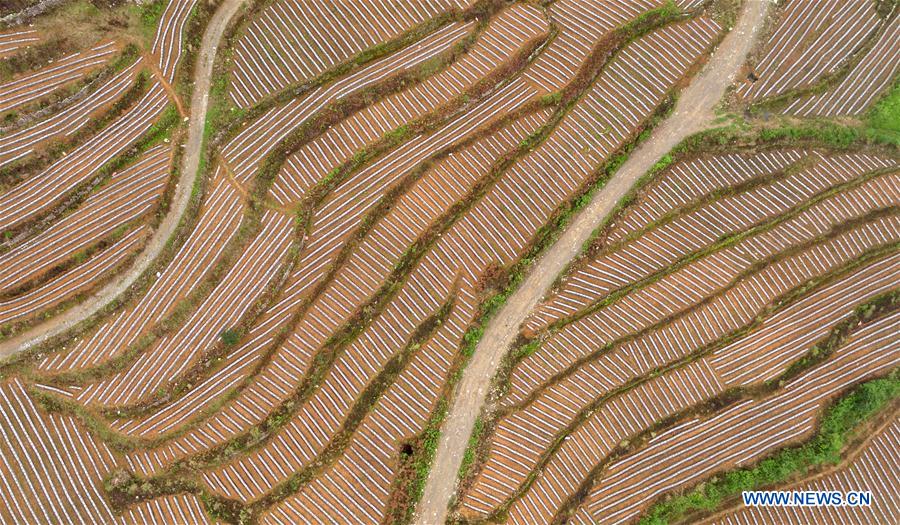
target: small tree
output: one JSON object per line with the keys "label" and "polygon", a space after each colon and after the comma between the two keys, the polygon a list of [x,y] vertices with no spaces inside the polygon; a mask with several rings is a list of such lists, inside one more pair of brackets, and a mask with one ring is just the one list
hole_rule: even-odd
{"label": "small tree", "polygon": [[239,334],[236,330],[232,329],[226,329],[221,332],[220,336],[223,343],[228,346],[232,346],[238,343],[239,339]]}

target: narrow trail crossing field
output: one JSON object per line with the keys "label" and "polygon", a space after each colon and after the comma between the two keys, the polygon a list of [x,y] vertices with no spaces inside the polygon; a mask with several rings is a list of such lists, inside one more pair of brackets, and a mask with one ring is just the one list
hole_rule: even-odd
{"label": "narrow trail crossing field", "polygon": [[455,491],[458,471],[476,419],[485,401],[491,381],[525,318],[546,294],[557,276],[580,251],[583,244],[636,182],[659,159],[685,138],[712,125],[715,107],[743,64],[764,23],[770,0],[745,0],[736,25],[723,40],[704,69],[681,94],[673,113],[657,127],[650,138],[636,150],[592,200],[572,221],[556,242],[534,265],[526,278],[488,325],[457,387],[449,413],[443,424],[434,462],[416,516],[416,523],[420,525],[437,525],[445,522],[450,498]]}
{"label": "narrow trail crossing field", "polygon": [[0,360],[25,350],[69,329],[98,312],[126,290],[146,271],[161,252],[168,240],[174,233],[187,208],[198,172],[208,107],[208,99],[217,48],[228,25],[246,0],[224,0],[208,23],[202,39],[193,77],[193,88],[188,127],[187,141],[184,147],[179,178],[168,212],[146,246],[128,270],[111,281],[83,302],[48,321],[0,343]]}

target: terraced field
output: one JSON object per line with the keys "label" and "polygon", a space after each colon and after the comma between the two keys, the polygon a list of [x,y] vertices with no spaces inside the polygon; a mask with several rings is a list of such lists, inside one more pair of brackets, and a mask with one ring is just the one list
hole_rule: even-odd
{"label": "terraced field", "polygon": [[0,56],[7,56],[12,54],[17,51],[27,48],[34,43],[39,41],[40,38],[37,31],[32,29],[21,29],[5,31],[0,35]]}
{"label": "terraced field", "polygon": [[898,22],[892,7],[872,2],[858,1],[840,2],[824,1],[820,2],[786,2],[779,12],[765,43],[758,52],[758,58],[750,62],[746,80],[738,84],[737,91],[746,101],[757,102],[781,99],[780,112],[803,117],[861,115],[893,80],[897,70]]}
{"label": "terraced field", "polygon": [[[876,432],[858,454],[844,467],[834,472],[822,475],[791,488],[798,490],[834,490],[839,487],[857,486],[871,488],[874,493],[890,493],[896,490],[897,484],[896,474],[897,470],[896,444],[900,438],[896,416]],[[848,519],[860,522],[878,522],[889,523],[895,520],[898,510],[896,504],[889,500],[877,500],[870,506],[851,509],[846,513],[850,516],[841,515],[833,509],[812,507],[803,508],[793,507],[786,507],[766,512],[758,508],[750,508],[726,513],[711,519],[708,523],[735,524],[754,523],[777,520],[789,521],[834,522]]]}
{"label": "terraced field", "polygon": [[[896,109],[897,9],[892,2],[784,2],[777,5],[721,0],[460,1],[170,0],[102,7],[79,0],[0,30],[0,523],[543,523],[896,521],[895,482],[900,310],[900,155],[889,115]],[[863,485],[884,498],[866,509],[743,508],[732,491],[699,508],[696,492],[761,465],[834,429],[844,405],[867,395],[823,462],[787,466],[764,486],[848,489]]]}
{"label": "terraced field", "polygon": [[[524,328],[532,339],[510,363],[482,462],[460,498],[462,516],[487,516],[504,506],[512,522],[548,521],[574,496],[595,466],[617,447],[652,426],[731,389],[751,387],[776,378],[857,306],[895,288],[894,258],[888,254],[897,244],[896,202],[900,188],[893,162],[861,155],[823,156],[821,152],[775,150],[750,156],[732,152],[681,160],[659,175],[602,233],[589,255],[572,268],[555,291],[528,319]],[[678,485],[670,484],[656,490],[630,490],[647,500]],[[599,505],[591,520],[619,517]],[[897,352],[889,353],[887,367],[896,364]],[[622,508],[623,519],[640,506]]]}

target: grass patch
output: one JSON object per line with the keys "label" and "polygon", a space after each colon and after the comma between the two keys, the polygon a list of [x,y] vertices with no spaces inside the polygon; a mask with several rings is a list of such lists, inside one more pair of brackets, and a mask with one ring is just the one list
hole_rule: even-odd
{"label": "grass patch", "polygon": [[893,84],[887,95],[871,108],[865,118],[868,134],[877,140],[900,147],[900,79]]}
{"label": "grass patch", "polygon": [[407,495],[407,501],[412,503],[400,507],[404,512],[396,523],[410,523],[414,515],[415,503],[421,500],[434,458],[441,434],[441,426],[448,412],[448,402],[444,399],[440,399],[419,439],[421,452],[415,455],[411,466],[413,479],[406,485]]}
{"label": "grass patch", "polygon": [[480,415],[476,420],[473,426],[473,430],[468,442],[458,473],[458,478],[464,478],[475,461],[475,455],[484,427],[484,423],[483,419]]}
{"label": "grass patch", "polygon": [[146,44],[148,50],[151,46],[166,3],[164,0],[155,0],[143,5],[134,4],[129,7],[136,11],[137,17],[139,23],[136,29],[142,39]]}
{"label": "grass patch", "polygon": [[771,128],[765,128],[760,131],[759,138],[764,142],[786,141],[791,143],[801,141],[816,141],[818,144],[837,149],[847,149],[857,144],[860,140],[862,135],[859,129],[822,120],[812,120],[796,125],[781,125]]}

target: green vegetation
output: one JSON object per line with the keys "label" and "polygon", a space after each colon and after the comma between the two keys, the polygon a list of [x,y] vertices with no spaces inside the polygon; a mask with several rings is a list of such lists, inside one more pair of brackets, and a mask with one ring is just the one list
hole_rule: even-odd
{"label": "green vegetation", "polygon": [[143,5],[134,4],[129,6],[137,15],[139,24],[137,29],[148,50],[150,48],[159,22],[162,16],[163,11],[167,2],[164,0],[154,0]]}
{"label": "green vegetation", "polygon": [[476,420],[473,426],[473,430],[468,442],[459,470],[458,475],[459,478],[464,478],[475,461],[475,455],[484,427],[484,423],[483,419],[480,415]]}
{"label": "green vegetation", "polygon": [[894,84],[886,96],[873,106],[865,118],[865,122],[871,136],[877,140],[898,146],[900,146],[900,80],[894,82]]}
{"label": "green vegetation", "polygon": [[814,436],[806,442],[800,445],[783,448],[751,467],[731,470],[686,493],[655,505],[639,523],[646,525],[660,525],[681,520],[692,513],[713,511],[743,491],[754,490],[791,481],[807,473],[813,468],[838,464],[841,460],[841,453],[856,437],[866,422],[885,409],[900,396],[900,375],[896,368],[889,376],[863,383],[832,405],[825,413]]}
{"label": "green vegetation", "polygon": [[557,105],[561,102],[563,94],[561,90],[541,96],[541,103],[547,106],[553,106]]}
{"label": "green vegetation", "polygon": [[447,400],[441,399],[433,413],[420,437],[421,447],[421,452],[416,456],[412,465],[414,476],[412,482],[407,485],[407,499],[411,504],[406,506],[402,522],[410,522],[413,516],[415,505],[422,497],[427,480],[440,438],[440,429],[448,411]]}
{"label": "green vegetation", "polygon": [[237,330],[231,329],[225,329],[220,334],[220,338],[223,344],[227,346],[234,346],[239,342],[240,338],[240,334]]}
{"label": "green vegetation", "polygon": [[650,172],[655,174],[659,173],[670,166],[674,162],[674,158],[671,153],[667,153],[656,162],[651,168]]}
{"label": "green vegetation", "polygon": [[681,10],[673,0],[666,0],[665,3],[657,8],[647,11],[639,15],[632,20],[624,27],[629,28],[637,28],[655,25],[661,20],[665,21],[669,21],[683,14]]}
{"label": "green vegetation", "polygon": [[792,143],[803,141],[815,141],[817,144],[837,149],[847,149],[858,144],[861,138],[861,133],[859,129],[825,120],[811,120],[795,125],[784,124],[771,128],[763,128],[759,134],[760,141],[767,142],[786,141]]}

